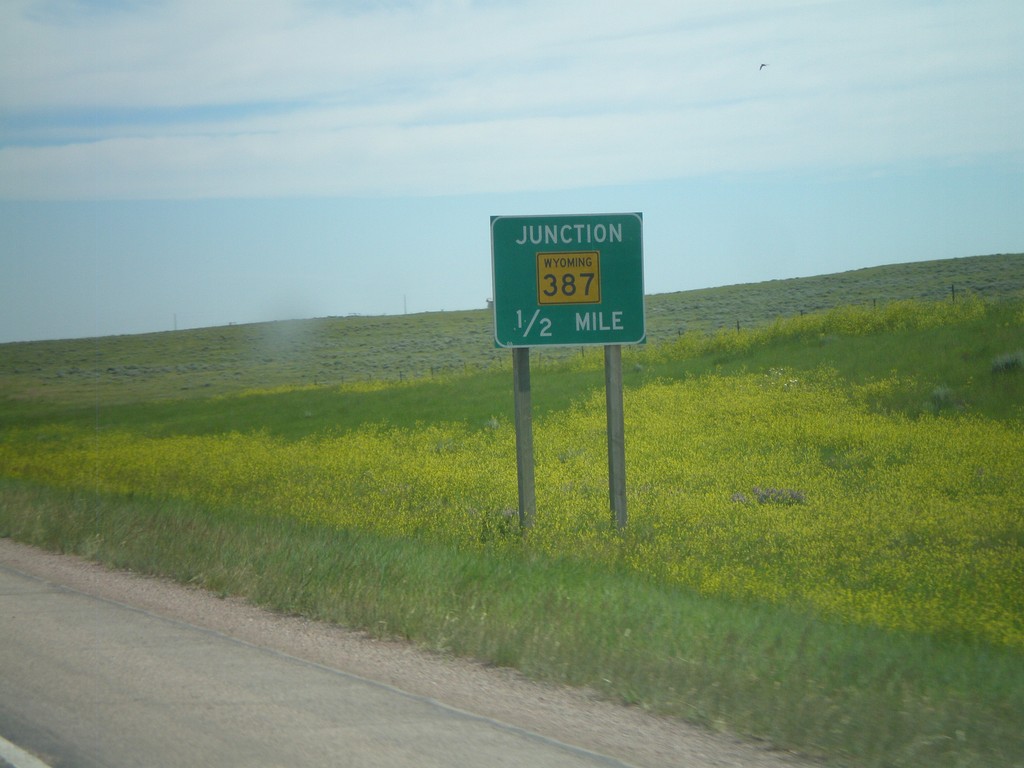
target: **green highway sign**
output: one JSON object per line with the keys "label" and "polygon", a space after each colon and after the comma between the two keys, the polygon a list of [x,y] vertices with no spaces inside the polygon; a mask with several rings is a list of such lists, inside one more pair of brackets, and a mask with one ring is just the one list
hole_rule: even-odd
{"label": "green highway sign", "polygon": [[491,216],[491,231],[495,342],[498,347],[517,347],[571,345],[613,345],[643,343],[645,339],[643,276],[642,213],[536,216]]}

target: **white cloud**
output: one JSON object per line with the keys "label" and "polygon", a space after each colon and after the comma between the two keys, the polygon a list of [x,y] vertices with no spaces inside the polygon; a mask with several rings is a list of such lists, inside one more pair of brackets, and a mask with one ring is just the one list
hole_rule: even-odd
{"label": "white cloud", "polygon": [[164,2],[90,13],[84,3],[21,1],[0,9],[0,111],[12,127],[0,135],[0,198],[151,198],[359,194],[437,194],[614,184],[708,173],[818,167],[835,168],[999,154],[1021,159],[1024,147],[1019,130],[1024,114],[1024,58],[1016,34],[1024,27],[1024,7],[1015,1],[960,4],[859,2],[711,3],[696,9],[675,2],[533,3],[414,2],[335,11],[335,5],[266,0],[256,3]]}

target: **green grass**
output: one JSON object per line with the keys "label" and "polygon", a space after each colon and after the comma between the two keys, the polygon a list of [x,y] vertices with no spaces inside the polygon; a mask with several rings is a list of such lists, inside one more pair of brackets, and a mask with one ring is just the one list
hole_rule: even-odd
{"label": "green grass", "polygon": [[[243,325],[138,335],[0,345],[0,391],[21,405],[44,403],[104,405],[165,399],[203,399],[248,388],[264,389],[282,385],[327,385],[373,380],[419,379],[508,368],[509,352],[493,348],[492,315],[485,309],[400,316],[331,318]],[[869,268],[838,274],[647,296],[646,303],[648,338],[652,345],[671,341],[683,333],[756,328],[778,319],[855,304],[868,307],[905,299],[944,300],[951,297],[950,285],[956,285],[960,299],[970,294],[995,300],[1024,296],[1024,254],[1004,254]],[[577,348],[549,348],[532,352],[535,362],[564,360],[580,354]]]}
{"label": "green grass", "polygon": [[52,549],[90,557],[113,567],[163,575],[225,595],[241,595],[274,610],[362,628],[382,636],[400,636],[439,652],[460,654],[519,669],[534,678],[589,687],[621,702],[764,739],[842,766],[1019,765],[1024,753],[1018,714],[1024,706],[1024,673],[1019,653],[960,641],[825,622],[813,615],[764,604],[711,599],[641,578],[630,572],[589,567],[577,561],[542,558],[516,547],[465,552],[419,540],[381,537],[229,510],[212,511],[189,505],[58,492],[5,481],[0,486],[0,534]]}
{"label": "green grass", "polygon": [[[229,508],[155,498],[140,488],[129,496],[66,491],[8,478],[10,467],[0,466],[0,535],[197,585],[223,595],[240,595],[270,608],[409,639],[425,647],[515,667],[536,678],[591,687],[611,698],[809,753],[838,766],[1024,766],[1024,655],[974,638],[893,631],[838,621],[788,605],[707,596],[626,568],[540,554],[499,521],[479,548],[461,548],[424,537],[394,538]],[[489,313],[470,311],[384,318],[334,318],[113,338],[0,345],[0,442],[32,429],[36,439],[59,439],[68,426],[99,435],[120,430],[148,438],[264,432],[283,441],[350,432],[370,424],[405,427],[457,423],[476,431],[513,417],[509,353],[492,348]],[[820,277],[648,297],[649,345],[624,352],[626,390],[705,377],[781,371],[800,379],[828,374],[871,409],[909,419],[987,419],[1024,431],[1024,371],[1012,364],[1024,343],[1024,254],[902,265]],[[555,419],[604,388],[600,350],[534,350],[534,417]],[[951,283],[963,312],[948,322],[913,325],[895,301],[916,297],[952,304]],[[854,462],[872,459],[825,445],[813,447],[821,461],[855,479]],[[621,537],[623,563],[652,533],[637,525]],[[1020,500],[994,495],[991,502],[1021,512]],[[999,547],[1024,546],[1009,527]],[[994,300],[970,311],[968,293]]]}
{"label": "green grass", "polygon": [[[956,325],[901,329],[899,333],[843,334],[822,332],[807,316],[805,326],[771,336],[772,325],[740,332],[724,331],[676,349],[672,342],[624,351],[624,384],[628,387],[654,380],[680,380],[712,371],[718,373],[765,372],[778,368],[807,373],[825,367],[833,370],[852,387],[889,377],[902,379],[902,386],[875,400],[875,407],[914,416],[942,409],[1004,419],[1017,415],[1024,398],[1024,376],[992,371],[995,359],[1015,353],[1023,344],[1015,302],[992,304],[987,313]],[[492,368],[409,380],[385,389],[342,390],[329,386],[301,386],[284,391],[264,391],[241,397],[228,395],[174,399],[160,397],[120,403],[97,401],[86,393],[69,403],[22,395],[0,399],[0,425],[28,426],[59,421],[87,427],[139,429],[154,437],[175,434],[211,434],[259,429],[290,440],[327,430],[344,431],[379,422],[409,428],[417,423],[460,422],[480,429],[492,418],[512,419],[513,402],[509,394],[510,366],[495,364]],[[604,388],[601,349],[575,351],[565,360],[534,363],[533,404],[536,417],[562,410]],[[769,342],[732,347],[731,337],[748,338],[767,333]],[[819,315],[819,326],[825,326],[828,315]],[[938,389],[946,393],[940,400],[934,396]]]}
{"label": "green grass", "polygon": [[[895,376],[904,382],[892,398],[873,402],[877,408],[915,416],[943,409],[1000,419],[1019,416],[1024,397],[1024,377],[1005,375],[1014,371],[993,368],[996,361],[1013,355],[1024,343],[1020,335],[1019,303],[1012,301],[990,304],[984,312],[958,322],[920,327],[886,327],[870,333],[843,333],[830,329],[829,313],[749,331],[746,337],[759,340],[751,345],[729,345],[730,332],[720,332],[718,337],[702,340],[693,354],[666,354],[664,349],[652,350],[646,376],[681,378],[713,369],[720,373],[763,372],[782,367],[798,372],[808,372],[823,367],[833,370],[852,387]],[[885,313],[885,309],[863,309],[857,313],[844,310],[831,313],[841,317],[859,314],[868,321]],[[933,395],[938,388],[948,391],[938,404]]]}

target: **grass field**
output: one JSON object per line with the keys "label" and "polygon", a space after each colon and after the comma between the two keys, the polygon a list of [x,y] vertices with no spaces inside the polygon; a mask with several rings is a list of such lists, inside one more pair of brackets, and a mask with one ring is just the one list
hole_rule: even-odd
{"label": "grass field", "polygon": [[[358,381],[410,379],[507,367],[509,352],[493,348],[492,315],[484,309],[399,316],[323,318],[94,339],[0,345],[0,386],[3,392],[36,401],[117,403],[135,400],[204,398],[241,389],[306,384],[318,386]],[[996,301],[1024,293],[1024,255],[1010,254],[877,267],[839,274],[649,296],[646,300],[648,339],[653,345],[672,340],[681,334],[760,327],[777,319],[853,305],[874,306],[905,299],[940,301],[951,297],[951,285],[964,297],[971,294]],[[578,354],[578,350],[550,348],[533,351],[537,361],[555,361]]]}
{"label": "grass field", "polygon": [[534,389],[538,516],[527,537],[517,528],[511,378],[506,352],[493,351],[485,314],[462,312],[391,318],[347,318],[0,347],[0,534],[189,582],[276,608],[407,638],[427,647],[515,667],[540,678],[589,686],[613,698],[802,750],[837,765],[911,766],[1024,765],[1024,450],[1024,255],[897,266],[824,277],[648,298],[650,344],[624,353],[630,525],[617,533],[608,513],[601,351],[573,349],[537,356]]}

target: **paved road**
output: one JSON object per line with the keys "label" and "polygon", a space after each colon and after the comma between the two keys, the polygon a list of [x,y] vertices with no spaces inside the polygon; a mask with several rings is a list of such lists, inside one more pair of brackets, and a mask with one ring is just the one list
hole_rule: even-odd
{"label": "paved road", "polygon": [[0,736],[57,768],[141,768],[261,766],[417,766],[529,766],[533,768],[621,766],[621,762],[569,746],[490,719],[473,716],[381,684],[243,642],[218,633],[79,592],[0,566]]}

